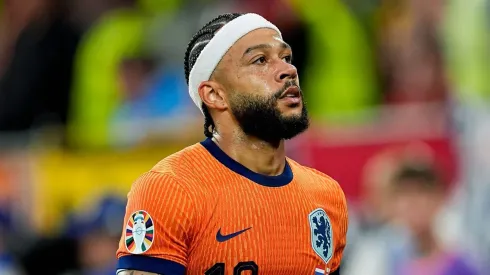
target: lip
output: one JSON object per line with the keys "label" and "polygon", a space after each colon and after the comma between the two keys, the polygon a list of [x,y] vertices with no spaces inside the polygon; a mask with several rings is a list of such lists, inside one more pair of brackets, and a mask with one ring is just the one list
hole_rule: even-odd
{"label": "lip", "polygon": [[287,88],[281,96],[280,99],[289,98],[299,98],[300,96],[300,91],[298,86],[289,86],[291,87]]}

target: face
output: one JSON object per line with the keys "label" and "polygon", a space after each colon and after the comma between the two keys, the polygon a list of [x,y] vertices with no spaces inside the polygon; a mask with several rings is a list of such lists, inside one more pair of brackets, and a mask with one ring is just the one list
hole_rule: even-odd
{"label": "face", "polygon": [[266,29],[258,29],[248,34],[237,41],[224,57],[216,70],[226,91],[226,101],[233,116],[245,134],[270,142],[277,142],[283,139],[289,139],[308,129],[309,121],[300,86],[296,69],[291,63],[292,59],[292,49],[286,44],[274,30]]}
{"label": "face", "polygon": [[405,186],[396,191],[394,198],[393,196],[395,217],[404,225],[416,236],[421,235],[431,230],[439,209],[440,204],[442,203],[442,195],[437,190],[426,190],[414,183],[414,184],[407,183]]}

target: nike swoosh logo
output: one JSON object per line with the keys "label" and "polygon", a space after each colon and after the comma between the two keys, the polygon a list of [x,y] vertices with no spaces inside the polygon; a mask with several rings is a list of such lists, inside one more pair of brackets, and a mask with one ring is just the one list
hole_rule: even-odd
{"label": "nike swoosh logo", "polygon": [[249,228],[244,229],[231,234],[226,235],[222,235],[221,232],[221,227],[218,231],[216,235],[216,240],[219,242],[224,242],[229,240],[235,237],[236,237],[241,234],[252,228],[253,227],[249,227]]}

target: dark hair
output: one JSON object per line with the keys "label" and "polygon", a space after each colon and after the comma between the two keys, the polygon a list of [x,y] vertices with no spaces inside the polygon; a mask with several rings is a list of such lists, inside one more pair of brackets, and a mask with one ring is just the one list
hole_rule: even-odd
{"label": "dark hair", "polygon": [[[189,76],[190,72],[202,50],[209,42],[214,36],[217,31],[223,26],[227,23],[238,17],[243,14],[237,13],[226,13],[218,16],[203,26],[192,38],[188,44],[187,47],[184,60],[184,64],[185,76],[187,84],[189,83]],[[201,107],[203,111],[205,119],[204,124],[204,133],[206,137],[212,137],[213,133],[215,130],[215,125],[213,120],[206,105],[203,102]]]}
{"label": "dark hair", "polygon": [[422,164],[403,164],[397,171],[394,176],[393,185],[394,188],[397,188],[410,185],[416,187],[418,187],[427,191],[440,191],[444,189],[444,185],[435,168],[430,165]]}

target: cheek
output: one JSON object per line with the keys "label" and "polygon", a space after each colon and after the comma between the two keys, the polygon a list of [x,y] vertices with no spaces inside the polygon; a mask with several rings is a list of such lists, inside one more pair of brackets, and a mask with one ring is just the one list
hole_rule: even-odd
{"label": "cheek", "polygon": [[263,95],[268,95],[276,91],[274,89],[267,80],[260,77],[253,76],[243,80],[243,82],[239,85],[243,88],[239,90],[250,94]]}
{"label": "cheek", "polygon": [[276,91],[281,88],[278,83],[275,82],[273,77],[271,73],[264,67],[258,66],[242,72],[238,76],[238,85],[242,88],[241,90],[252,93],[257,94],[265,95],[270,94]]}
{"label": "cheek", "polygon": [[405,217],[410,210],[412,206],[412,204],[411,200],[405,197],[399,197],[395,199],[394,208],[394,214],[398,217]]}
{"label": "cheek", "polygon": [[425,216],[430,220],[434,219],[437,215],[439,211],[440,203],[441,202],[437,199],[439,198],[432,197],[428,196],[430,197],[425,198],[423,203],[424,207],[421,211],[425,212]]}
{"label": "cheek", "polygon": [[429,223],[434,217],[436,213],[436,204],[432,198],[428,198],[423,195],[407,195],[399,198],[395,204],[395,214],[398,219],[400,219],[412,227],[417,228],[422,227]]}

